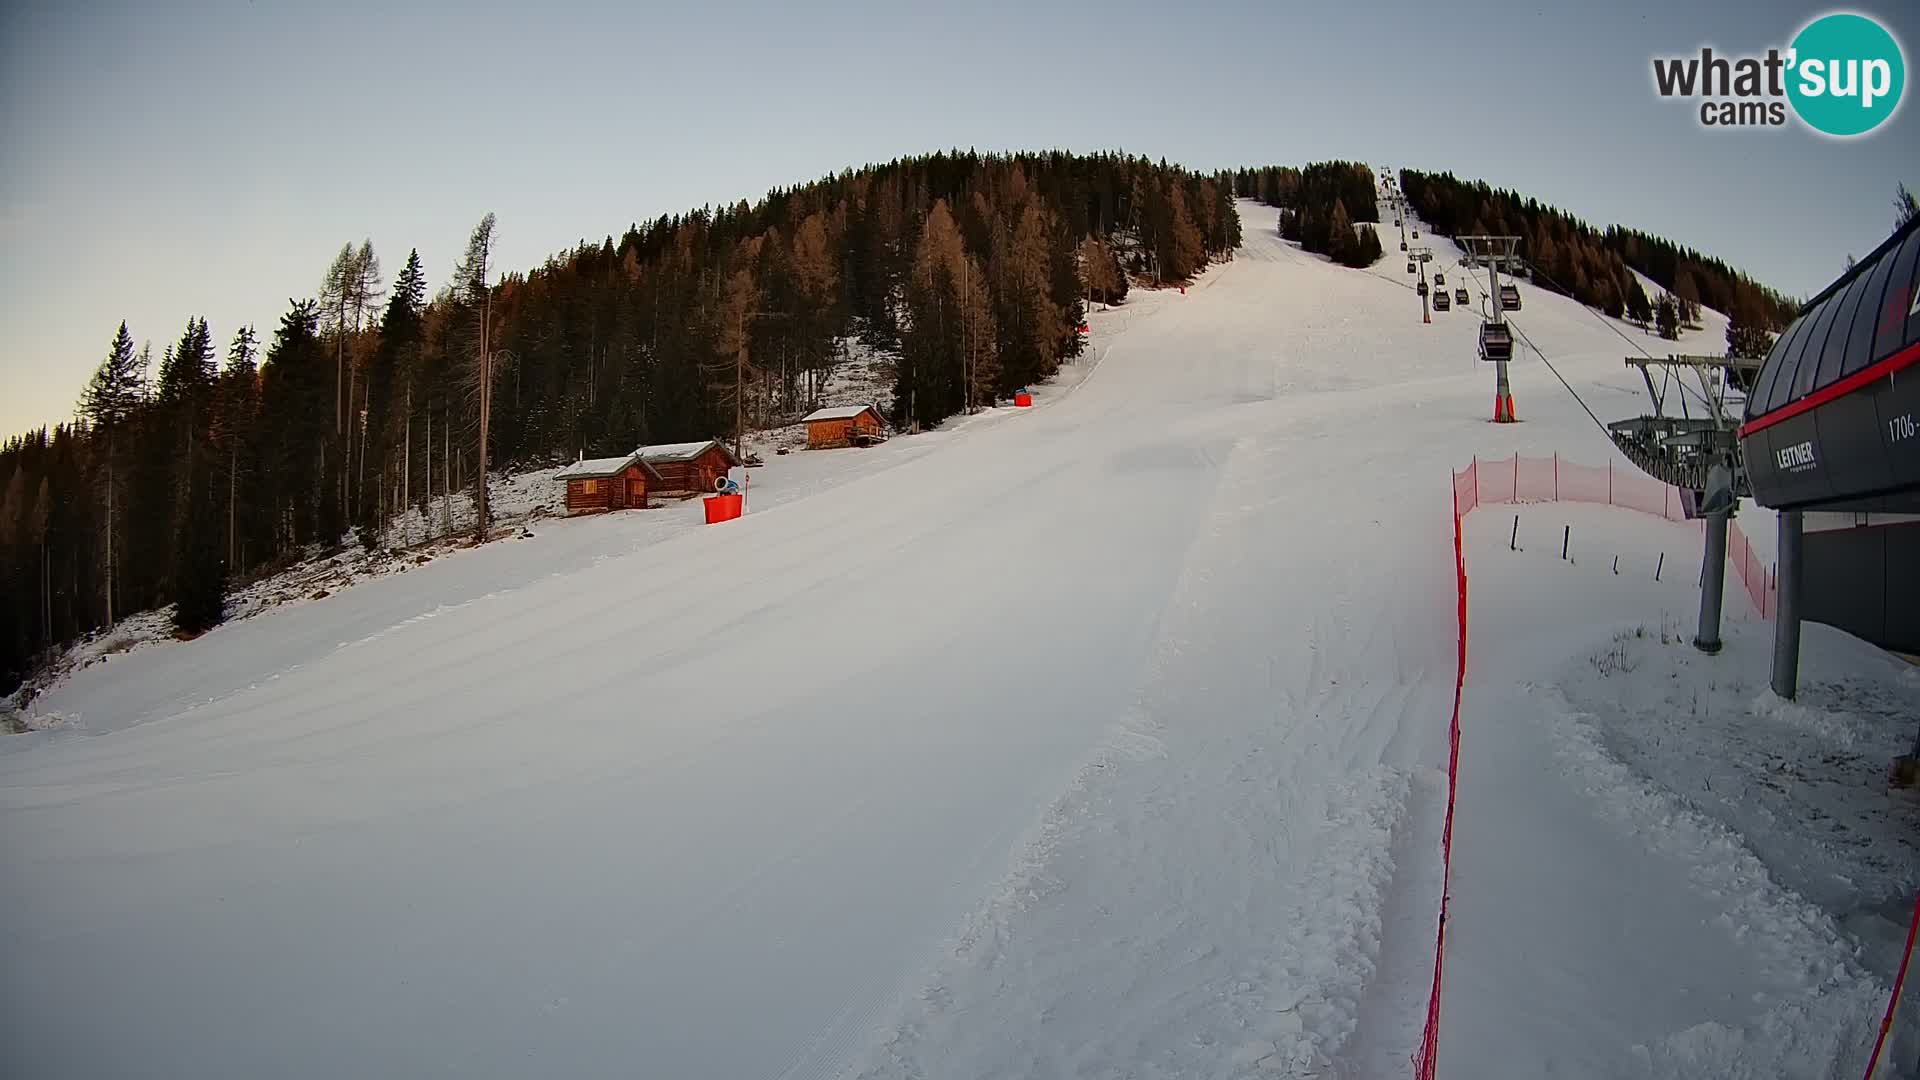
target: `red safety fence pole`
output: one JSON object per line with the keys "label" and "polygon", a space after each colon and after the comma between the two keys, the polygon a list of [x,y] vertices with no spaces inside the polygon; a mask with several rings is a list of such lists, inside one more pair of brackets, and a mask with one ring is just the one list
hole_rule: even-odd
{"label": "red safety fence pole", "polygon": [[1889,1033],[1905,979],[1915,943],[1916,933],[1920,931],[1920,896],[1917,896],[1913,917],[1910,925],[1905,947],[1884,1017],[1863,1080],[1872,1080],[1883,1048]]}

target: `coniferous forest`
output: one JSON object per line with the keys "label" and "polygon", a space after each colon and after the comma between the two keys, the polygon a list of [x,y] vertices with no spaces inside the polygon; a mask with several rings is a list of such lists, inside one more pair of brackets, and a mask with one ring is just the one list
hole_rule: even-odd
{"label": "coniferous forest", "polygon": [[1282,209],[1282,236],[1300,243],[1305,250],[1322,254],[1343,265],[1360,268],[1372,265],[1383,253],[1378,236],[1373,229],[1356,229],[1357,224],[1379,221],[1374,173],[1365,165],[1346,161],[1319,162],[1300,168],[1277,166],[1239,170],[1231,176],[1234,194]]}
{"label": "coniferous forest", "polygon": [[155,348],[126,325],[102,327],[104,358],[78,398],[77,420],[12,438],[0,447],[0,687],[5,694],[62,645],[128,614],[171,604],[177,630],[194,634],[220,621],[227,588],[357,537],[373,547],[393,517],[452,491],[472,491],[483,531],[486,471],[629,450],[640,444],[739,434],[804,412],[852,338],[895,357],[894,423],[925,427],[1044,379],[1080,350],[1086,302],[1120,303],[1132,282],[1178,284],[1239,244],[1230,182],[1134,156],[1049,154],[992,155],[940,153],[847,172],[747,202],[656,219],[558,253],[533,270],[502,273],[492,262],[493,216],[482,219],[444,286],[409,252],[389,280],[370,242],[344,244],[310,296],[293,298],[272,327],[215,329],[195,313]]}
{"label": "coniferous forest", "polygon": [[[1717,260],[1658,237],[1615,225],[1601,232],[1575,217],[1509,191],[1494,189],[1484,182],[1465,182],[1449,174],[1401,170],[1400,186],[1415,213],[1440,235],[1519,235],[1521,257],[1536,286],[1567,295],[1610,315],[1657,326],[1669,338],[1704,305],[1729,315],[1729,346],[1746,355],[1763,355],[1773,333],[1787,326],[1798,308],[1792,301]],[[1650,299],[1630,270],[1641,273],[1665,290],[1664,295]]]}

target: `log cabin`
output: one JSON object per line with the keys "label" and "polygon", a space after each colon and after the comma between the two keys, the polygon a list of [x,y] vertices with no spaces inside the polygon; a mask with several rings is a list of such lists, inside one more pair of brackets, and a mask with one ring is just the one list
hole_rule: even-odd
{"label": "log cabin", "polygon": [[816,411],[803,418],[807,428],[807,448],[811,450],[871,444],[883,440],[886,435],[885,424],[877,409],[870,405],[824,408]]}
{"label": "log cabin", "polygon": [[733,452],[717,440],[710,440],[643,446],[636,453],[660,478],[655,487],[649,489],[663,495],[709,494],[716,490],[716,481],[727,476],[731,468],[743,464]]}
{"label": "log cabin", "polygon": [[556,472],[556,478],[566,485],[565,503],[567,516],[631,508],[647,508],[649,492],[659,490],[661,475],[636,451],[624,457],[579,460]]}

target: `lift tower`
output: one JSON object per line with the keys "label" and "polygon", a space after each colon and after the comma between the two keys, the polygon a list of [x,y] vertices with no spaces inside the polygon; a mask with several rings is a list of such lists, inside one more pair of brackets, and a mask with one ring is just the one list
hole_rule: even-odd
{"label": "lift tower", "polygon": [[[1653,414],[1607,424],[1609,434],[1626,457],[1642,471],[1683,491],[1683,509],[1688,517],[1706,519],[1699,625],[1693,645],[1710,655],[1721,650],[1720,630],[1728,529],[1740,497],[1752,495],[1737,433],[1743,405],[1729,406],[1729,396],[1750,383],[1763,362],[1753,358],[1673,354],[1663,359],[1643,356],[1625,358],[1626,366],[1639,369],[1653,405]],[[1697,417],[1687,405],[1688,381],[1700,408]],[[1658,366],[1667,373],[1657,387],[1650,370]],[[1665,412],[1677,399],[1679,416]]]}
{"label": "lift tower", "polygon": [[[1474,235],[1457,237],[1456,242],[1468,253],[1470,266],[1484,262],[1489,271],[1488,308],[1487,322],[1498,329],[1493,336],[1511,343],[1511,332],[1506,328],[1499,279],[1502,262],[1511,264],[1516,255],[1519,236]],[[1496,391],[1493,420],[1498,423],[1510,423],[1516,420],[1508,372],[1507,356],[1490,354],[1484,343],[1488,335],[1487,326],[1482,326],[1482,356],[1496,362]]]}
{"label": "lift tower", "polygon": [[1415,245],[1409,250],[1408,257],[1418,268],[1418,282],[1416,290],[1422,306],[1423,323],[1431,324],[1430,287],[1426,272],[1426,265],[1434,258],[1430,247],[1425,245]]}

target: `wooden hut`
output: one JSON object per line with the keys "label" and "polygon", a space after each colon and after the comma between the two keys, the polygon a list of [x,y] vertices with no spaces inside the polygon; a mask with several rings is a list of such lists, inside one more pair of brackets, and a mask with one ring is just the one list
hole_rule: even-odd
{"label": "wooden hut", "polygon": [[807,425],[807,448],[811,450],[873,444],[886,438],[885,424],[877,409],[870,405],[826,408],[820,409],[805,417],[803,422]]}
{"label": "wooden hut", "polygon": [[557,472],[555,477],[566,485],[566,514],[572,515],[630,508],[647,508],[649,491],[658,490],[661,480],[660,474],[644,460],[639,450],[624,457],[579,460]]}
{"label": "wooden hut", "polygon": [[717,440],[711,440],[644,446],[635,452],[661,478],[651,490],[664,495],[708,494],[716,490],[716,482],[727,475],[731,468],[742,464],[732,451]]}

